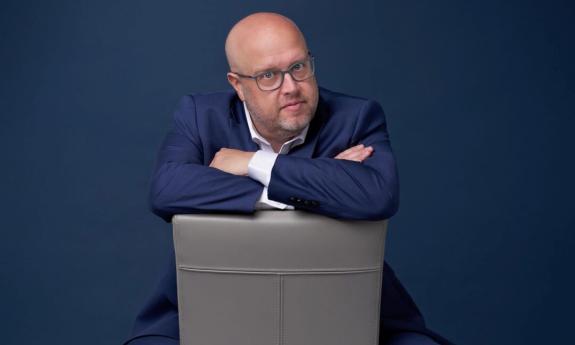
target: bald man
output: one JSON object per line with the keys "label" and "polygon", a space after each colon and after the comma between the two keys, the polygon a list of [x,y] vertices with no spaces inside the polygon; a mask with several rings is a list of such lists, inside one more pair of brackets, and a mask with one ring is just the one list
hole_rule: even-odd
{"label": "bald man", "polygon": [[[370,220],[388,219],[396,213],[398,205],[398,185],[396,169],[383,112],[377,102],[344,95],[319,88],[314,73],[314,59],[310,54],[303,34],[290,19],[275,13],[255,13],[241,20],[231,29],[226,40],[225,49],[230,69],[226,76],[234,91],[183,96],[174,116],[174,127],[166,138],[160,151],[152,182],[150,197],[153,212],[169,222],[174,214],[218,212],[251,213],[258,209],[300,209],[336,218]],[[450,344],[446,340],[426,328],[420,312],[389,266],[384,264],[379,344],[405,345]],[[172,257],[169,267],[156,292],[137,318],[132,338],[125,343],[131,345],[160,344],[179,344],[175,264]]]}

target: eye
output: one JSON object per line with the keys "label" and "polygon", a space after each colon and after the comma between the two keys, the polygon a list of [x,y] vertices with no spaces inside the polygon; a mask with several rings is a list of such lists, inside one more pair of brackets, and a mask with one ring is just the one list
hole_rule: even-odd
{"label": "eye", "polygon": [[260,78],[265,79],[273,79],[275,75],[275,72],[271,71],[269,71],[262,73],[260,76]]}
{"label": "eye", "polygon": [[291,67],[291,70],[295,71],[299,71],[303,69],[304,69],[305,65],[303,62],[299,62],[295,64]]}

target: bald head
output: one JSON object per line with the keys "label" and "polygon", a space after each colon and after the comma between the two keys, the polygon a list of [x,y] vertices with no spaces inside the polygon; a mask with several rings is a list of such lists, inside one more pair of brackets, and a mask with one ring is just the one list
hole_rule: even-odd
{"label": "bald head", "polygon": [[264,55],[269,58],[272,58],[268,62],[273,64],[274,57],[280,57],[287,47],[299,46],[307,52],[307,46],[303,35],[295,23],[288,18],[279,14],[262,12],[252,14],[242,19],[232,27],[227,37],[225,44],[225,51],[229,66],[231,71],[252,74],[254,69],[266,67],[262,66],[253,65],[253,61],[258,57]]}
{"label": "bald head", "polygon": [[[230,70],[227,74],[228,81],[237,93],[239,99],[243,101],[257,132],[269,141],[277,152],[282,144],[299,133],[309,124],[315,113],[318,104],[319,90],[314,74],[313,59],[310,55],[303,35],[299,29],[290,19],[276,13],[255,13],[244,18],[234,25],[227,36],[225,48]],[[267,83],[271,80],[280,81],[276,89],[262,89],[261,82]]]}

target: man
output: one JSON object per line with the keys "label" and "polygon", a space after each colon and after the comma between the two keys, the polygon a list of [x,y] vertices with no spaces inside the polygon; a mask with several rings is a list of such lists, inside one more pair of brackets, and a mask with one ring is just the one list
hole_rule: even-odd
{"label": "man", "polygon": [[[314,62],[302,34],[292,21],[280,15],[271,13],[257,13],[244,18],[233,27],[227,38],[225,47],[230,69],[227,77],[235,92],[190,95],[183,98],[174,116],[174,128],[168,135],[161,149],[151,188],[152,210],[168,222],[175,213],[233,212],[250,213],[262,208],[300,209],[333,217],[349,219],[386,219],[395,214],[398,204],[398,185],[395,164],[388,137],[384,115],[377,103],[332,92],[318,87],[314,74]],[[383,275],[380,344],[444,344],[448,342],[427,329],[417,308],[390,268],[386,264]],[[156,293],[137,318],[130,345],[159,344],[179,344],[175,267],[173,262]]]}

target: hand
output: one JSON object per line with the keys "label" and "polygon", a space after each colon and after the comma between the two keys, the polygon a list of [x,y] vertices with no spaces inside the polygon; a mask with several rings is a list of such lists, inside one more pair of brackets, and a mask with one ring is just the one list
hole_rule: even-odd
{"label": "hand", "polygon": [[248,176],[248,165],[255,152],[248,152],[234,149],[222,148],[216,154],[211,162],[209,166],[223,171],[231,174],[243,176]]}
{"label": "hand", "polygon": [[348,149],[340,153],[333,158],[337,159],[341,159],[355,161],[361,163],[366,159],[372,154],[374,149],[370,146],[366,147],[362,144],[359,144]]}

